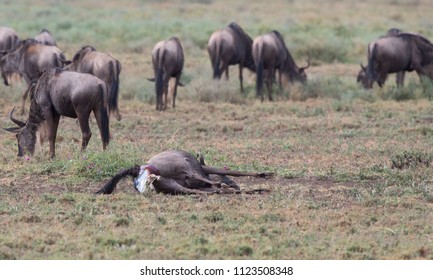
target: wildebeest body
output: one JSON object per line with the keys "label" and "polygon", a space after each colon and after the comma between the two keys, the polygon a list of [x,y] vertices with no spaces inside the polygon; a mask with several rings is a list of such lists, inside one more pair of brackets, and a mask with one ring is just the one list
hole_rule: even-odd
{"label": "wildebeest body", "polygon": [[60,116],[64,116],[78,119],[82,134],[82,149],[85,149],[91,137],[91,133],[89,125],[89,115],[93,111],[100,131],[104,150],[109,142],[109,124],[106,99],[107,93],[107,88],[104,82],[95,76],[88,74],[64,71],[58,68],[54,68],[44,72],[37,82],[37,83],[30,86],[32,94],[29,116],[26,123],[18,122],[12,118],[13,110],[10,115],[11,120],[18,124],[18,128],[6,129],[9,131],[17,133],[19,153],[18,155],[22,156],[26,153],[34,154],[35,141],[36,139],[35,134],[44,121],[47,132],[47,137],[50,144],[50,158],[55,157],[55,142]]}
{"label": "wildebeest body", "polygon": [[[142,172],[149,172],[150,176],[156,176],[152,184],[157,192],[168,194],[195,194],[220,193],[222,185],[231,189],[230,193],[240,193],[239,187],[226,176],[251,176],[265,178],[273,175],[270,173],[253,173],[227,170],[206,166],[200,162],[192,155],[184,151],[176,150],[170,150],[158,154],[149,159],[146,165],[138,166],[123,170],[112,177],[97,193],[104,194],[111,194],[114,190],[118,182],[125,176],[139,177]],[[143,192],[136,186],[137,190]]]}
{"label": "wildebeest body", "polygon": [[209,39],[207,48],[211,62],[213,73],[213,79],[220,79],[224,71],[227,79],[229,78],[229,66],[239,64],[239,72],[240,88],[243,92],[243,68],[246,67],[252,71],[255,71],[255,66],[252,54],[252,40],[237,23],[232,22],[226,27],[212,33]]}
{"label": "wildebeest body", "polygon": [[309,67],[309,62],[306,67],[298,67],[287,48],[283,38],[279,32],[275,30],[271,32],[255,38],[253,42],[253,47],[252,52],[255,64],[257,80],[256,81],[256,87],[257,95],[261,96],[262,102],[264,99],[262,91],[264,82],[265,80],[268,91],[269,100],[273,101],[272,94],[272,86],[276,71],[278,70],[278,80],[280,91],[282,87],[282,74],[286,75],[290,81],[296,81],[305,82],[307,78],[304,70]]}
{"label": "wildebeest body", "polygon": [[[4,82],[7,86],[7,82],[6,75],[18,72],[25,80],[28,85],[33,81],[39,78],[40,75],[45,71],[54,67],[62,67],[66,61],[65,57],[61,50],[54,46],[49,46],[38,43],[35,39],[28,39],[27,40],[21,41],[15,49],[9,52],[1,58],[0,66],[4,80]],[[27,90],[23,92],[22,105],[22,113],[24,113],[24,109],[25,101],[29,92]]]}
{"label": "wildebeest body", "polygon": [[184,65],[184,55],[182,46],[179,39],[177,37],[173,37],[168,40],[158,42],[152,50],[152,59],[155,77],[148,80],[155,81],[156,103],[156,110],[165,110],[167,106],[167,98],[169,87],[169,82],[171,78],[175,78],[173,89],[173,94],[172,107],[175,108],[175,101],[177,93],[177,88],[180,83],[180,79]]}
{"label": "wildebeest body", "polygon": [[118,107],[118,98],[120,81],[121,63],[115,58],[109,54],[96,51],[96,49],[90,46],[85,46],[76,53],[71,63],[63,68],[66,70],[92,74],[103,80],[107,84],[109,96],[108,102],[110,113],[115,113],[116,119],[120,121],[121,117]]}
{"label": "wildebeest body", "polygon": [[377,82],[381,86],[383,85],[389,73],[406,72],[416,71],[420,78],[423,76],[427,76],[431,79],[433,78],[433,74],[430,70],[433,65],[433,47],[432,43],[421,35],[409,33],[401,33],[393,37],[388,37],[380,38],[369,46],[369,58],[367,70],[369,79]]}

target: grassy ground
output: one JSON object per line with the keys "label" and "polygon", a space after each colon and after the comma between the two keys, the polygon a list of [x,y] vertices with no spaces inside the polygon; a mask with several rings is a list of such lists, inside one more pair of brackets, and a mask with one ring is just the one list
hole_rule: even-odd
{"label": "grassy ground", "polygon": [[[249,1],[237,1],[230,10],[226,1],[131,1],[120,6],[116,1],[79,1],[52,6],[50,1],[23,1],[5,2],[0,10],[0,24],[13,27],[24,37],[32,36],[44,27],[50,29],[69,58],[81,45],[92,44],[99,50],[113,53],[122,63],[120,108],[124,119],[111,122],[112,139],[108,151],[103,152],[96,125],[92,122],[93,137],[86,152],[79,152],[80,133],[76,120],[62,119],[59,127],[56,158],[49,161],[47,143],[31,158],[18,159],[15,137],[5,131],[0,134],[0,259],[433,259],[433,184],[432,180],[433,136],[430,87],[423,90],[416,78],[409,75],[405,90],[397,90],[391,78],[384,89],[361,90],[355,82],[359,62],[364,61],[366,44],[392,27],[419,32],[433,39],[430,16],[433,8],[424,1],[346,1],[273,1],[266,5]],[[273,103],[256,101],[253,74],[246,75],[246,94],[238,93],[237,68],[233,67],[230,81],[212,82],[210,64],[204,47],[211,32],[235,20],[253,37],[273,29],[280,30],[299,65],[310,55],[315,65],[307,70],[309,81],[306,86],[292,85]],[[209,165],[227,166],[233,169],[276,172],[275,178],[268,180],[245,178],[236,180],[243,189],[266,188],[272,191],[268,194],[225,196],[198,196],[176,197],[153,194],[142,196],[134,191],[130,181],[122,182],[113,196],[97,196],[93,194],[110,175],[124,167],[145,162],[152,155],[171,148],[203,153]],[[183,80],[188,84],[179,90],[177,108],[160,113],[154,110],[153,84],[143,79],[153,75],[150,65],[150,51],[156,41],[178,35],[184,44],[186,63]],[[2,127],[12,126],[6,115],[18,103],[23,86],[19,84],[10,89],[0,85],[0,114]]]}

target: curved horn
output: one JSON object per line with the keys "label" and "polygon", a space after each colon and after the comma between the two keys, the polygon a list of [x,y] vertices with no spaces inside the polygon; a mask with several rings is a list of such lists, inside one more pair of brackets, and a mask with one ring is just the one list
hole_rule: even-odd
{"label": "curved horn", "polygon": [[20,127],[24,127],[26,124],[23,122],[14,118],[13,115],[13,113],[16,107],[14,107],[9,114],[9,116],[10,120],[16,124]]}
{"label": "curved horn", "polygon": [[361,69],[365,71],[366,71],[366,66],[365,66],[361,63],[360,62]]}

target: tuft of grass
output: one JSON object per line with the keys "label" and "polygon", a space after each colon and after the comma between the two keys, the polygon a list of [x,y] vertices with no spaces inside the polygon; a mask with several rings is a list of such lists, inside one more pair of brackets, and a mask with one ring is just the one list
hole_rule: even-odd
{"label": "tuft of grass", "polygon": [[431,154],[425,152],[417,151],[404,151],[404,152],[396,154],[391,157],[391,168],[400,169],[410,168],[414,168],[420,166],[422,166],[429,167],[433,158]]}

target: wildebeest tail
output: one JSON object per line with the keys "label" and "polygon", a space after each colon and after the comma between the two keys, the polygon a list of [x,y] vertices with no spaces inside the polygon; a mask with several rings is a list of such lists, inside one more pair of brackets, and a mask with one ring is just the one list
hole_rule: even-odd
{"label": "wildebeest tail", "polygon": [[119,181],[128,176],[135,177],[139,176],[140,167],[139,165],[135,165],[135,166],[121,171],[114,175],[109,181],[105,183],[101,189],[96,192],[96,194],[111,194],[114,190],[119,182]]}
{"label": "wildebeest tail", "polygon": [[[109,130],[109,117],[106,104],[104,88],[103,85],[99,85],[99,91],[101,98],[102,102],[101,111],[100,109],[101,119],[101,137],[104,144],[107,145],[109,144],[110,133]],[[107,90],[105,86],[105,91]]]}
{"label": "wildebeest tail", "polygon": [[[377,75],[377,74],[375,71],[374,62],[376,58],[377,50],[377,46],[375,43],[372,49],[372,50],[369,45],[368,52],[368,60],[367,71],[367,75],[368,79],[372,81],[376,81]],[[371,50],[371,52],[369,51]]]}
{"label": "wildebeest tail", "polygon": [[[118,108],[118,101],[119,81],[119,67],[117,62],[115,66],[111,60],[109,64],[110,70],[110,74],[113,78],[113,80],[110,88],[108,104],[109,104],[109,109],[110,113],[114,111]],[[116,69],[113,68],[117,67],[116,68]]]}

